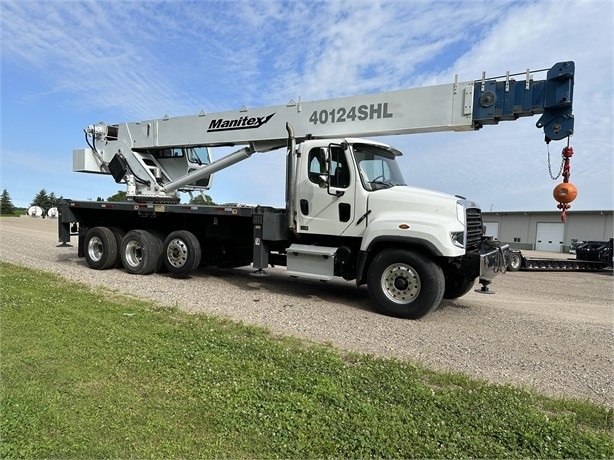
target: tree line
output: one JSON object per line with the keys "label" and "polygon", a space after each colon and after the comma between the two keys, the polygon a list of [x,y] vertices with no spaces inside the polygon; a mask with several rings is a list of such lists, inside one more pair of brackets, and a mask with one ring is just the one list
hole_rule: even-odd
{"label": "tree line", "polygon": [[[47,211],[53,207],[57,207],[64,198],[61,196],[56,196],[54,192],[48,193],[45,189],[41,189],[35,196],[29,206],[37,206]],[[5,215],[15,214],[23,208],[18,208],[14,205],[7,189],[4,189],[0,197],[0,214]]]}
{"label": "tree line", "polygon": [[[54,192],[48,193],[45,189],[41,189],[35,196],[29,206],[37,206],[41,208],[46,212],[53,207],[58,207],[64,198],[61,196],[56,196]],[[0,215],[11,215],[17,213],[21,208],[15,207],[8,191],[5,188],[0,196]],[[190,199],[189,204],[198,205],[216,205],[209,195],[197,195]],[[96,201],[105,201],[116,202],[127,201],[126,195],[126,191],[118,191],[117,193],[109,197],[105,200],[101,197],[97,197]]]}

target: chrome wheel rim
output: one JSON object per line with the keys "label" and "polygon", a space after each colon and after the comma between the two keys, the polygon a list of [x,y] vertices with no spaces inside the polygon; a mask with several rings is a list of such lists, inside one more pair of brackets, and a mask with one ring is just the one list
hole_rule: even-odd
{"label": "chrome wheel rim", "polygon": [[142,246],[138,242],[133,240],[127,243],[125,250],[125,257],[126,261],[130,266],[135,267],[139,266],[142,260],[142,253],[143,255]]}
{"label": "chrome wheel rim", "polygon": [[88,255],[92,261],[96,262],[100,261],[103,255],[103,243],[99,237],[94,236],[89,240],[87,249]]}
{"label": "chrome wheel rim", "polygon": [[168,243],[166,253],[168,262],[174,267],[178,268],[184,266],[187,261],[188,254],[188,250],[187,246],[183,240],[179,239],[173,239]]}
{"label": "chrome wheel rim", "polygon": [[410,266],[406,264],[393,264],[384,271],[381,278],[382,289],[389,300],[398,304],[408,304],[414,301],[419,295],[421,288],[421,281],[417,272]]}

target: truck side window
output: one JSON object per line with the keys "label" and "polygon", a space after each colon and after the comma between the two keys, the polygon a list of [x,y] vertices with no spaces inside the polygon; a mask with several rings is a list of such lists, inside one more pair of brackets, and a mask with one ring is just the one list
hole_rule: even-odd
{"label": "truck side window", "polygon": [[[350,175],[347,160],[344,151],[338,147],[331,148],[331,169],[329,172],[329,182],[331,187],[342,188],[347,188],[350,183]],[[309,168],[308,175],[311,182],[323,187],[321,175],[326,174],[326,162],[320,148],[314,148],[309,153],[308,162]]]}
{"label": "truck side window", "polygon": [[320,186],[324,186],[323,181],[321,176],[326,173],[326,166],[324,156],[320,148],[314,148],[310,150],[308,160],[308,168],[309,166],[308,176],[310,181]]}

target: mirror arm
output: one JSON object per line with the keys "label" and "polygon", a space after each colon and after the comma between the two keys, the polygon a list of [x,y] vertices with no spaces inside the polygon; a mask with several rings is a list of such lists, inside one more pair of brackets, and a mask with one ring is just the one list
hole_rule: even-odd
{"label": "mirror arm", "polygon": [[332,196],[340,197],[344,195],[345,193],[344,191],[340,190],[336,190],[333,192],[330,191],[330,183],[327,188],[327,193]]}

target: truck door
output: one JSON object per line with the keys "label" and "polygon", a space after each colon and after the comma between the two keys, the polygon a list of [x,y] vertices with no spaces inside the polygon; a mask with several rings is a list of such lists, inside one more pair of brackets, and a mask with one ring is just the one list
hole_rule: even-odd
{"label": "truck door", "polygon": [[[340,235],[351,225],[355,217],[355,175],[352,162],[348,159],[347,154],[340,145],[332,145],[328,147],[313,147],[307,153],[307,159],[305,163],[301,162],[302,171],[298,175],[300,182],[297,192],[297,220],[300,233],[334,235]],[[327,154],[330,158],[327,162]]]}

